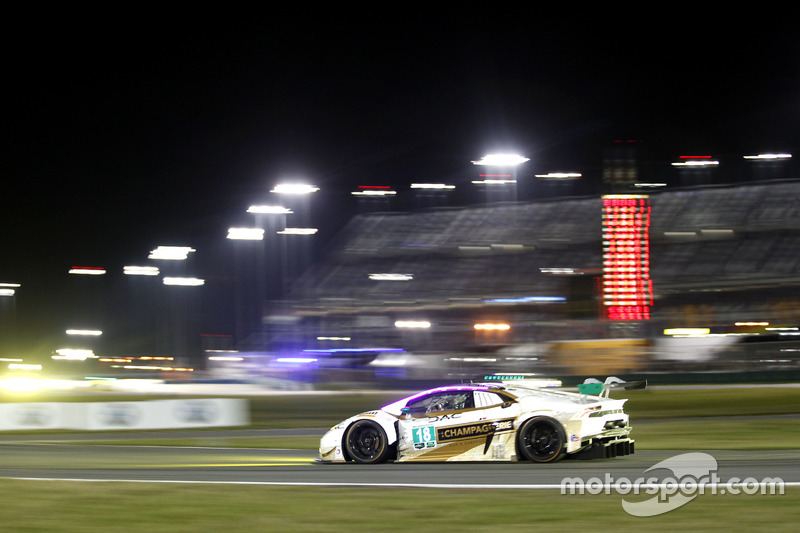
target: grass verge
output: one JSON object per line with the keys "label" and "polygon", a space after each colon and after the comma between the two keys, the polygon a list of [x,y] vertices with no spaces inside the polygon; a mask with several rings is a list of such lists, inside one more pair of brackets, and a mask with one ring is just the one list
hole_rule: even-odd
{"label": "grass verge", "polygon": [[717,531],[727,527],[742,531],[794,531],[800,490],[788,487],[784,495],[701,495],[679,509],[655,517],[637,518],[626,514],[621,505],[622,496],[616,494],[586,495],[565,495],[549,490],[504,490],[364,489],[250,486],[215,485],[96,482],[50,482],[19,480],[0,480],[0,498],[9,504],[0,506],[0,522],[7,531],[83,532],[112,531],[180,532],[187,531],[291,531],[336,532],[352,530],[389,531],[520,531],[543,527],[629,530],[645,528],[649,531]]}
{"label": "grass verge", "polygon": [[637,450],[653,449],[664,450],[696,450],[701,449],[724,450],[763,450],[794,449],[798,447],[800,431],[800,419],[760,418],[747,420],[713,420],[667,421],[633,424],[634,429],[632,434],[636,441]]}

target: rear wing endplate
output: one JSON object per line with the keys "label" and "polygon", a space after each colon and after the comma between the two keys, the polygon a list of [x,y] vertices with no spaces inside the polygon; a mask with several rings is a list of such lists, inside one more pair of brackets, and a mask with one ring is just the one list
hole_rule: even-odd
{"label": "rear wing endplate", "polygon": [[596,395],[607,398],[611,389],[636,390],[645,389],[647,385],[647,381],[643,380],[625,381],[619,378],[611,376],[603,382],[593,378],[588,378],[582,384],[578,384],[578,389],[581,394],[592,395]]}

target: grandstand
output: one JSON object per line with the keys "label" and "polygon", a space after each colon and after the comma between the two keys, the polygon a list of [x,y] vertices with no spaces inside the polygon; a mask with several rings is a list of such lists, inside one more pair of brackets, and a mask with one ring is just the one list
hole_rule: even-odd
{"label": "grandstand", "polygon": [[[419,350],[479,350],[485,346],[530,344],[559,339],[651,337],[666,327],[722,324],[744,319],[800,323],[796,302],[800,286],[800,180],[666,190],[651,194],[651,274],[655,296],[651,320],[641,324],[602,321],[598,285],[602,272],[602,201],[599,196],[433,210],[409,213],[374,213],[355,216],[338,236],[332,251],[294,284],[288,303],[290,313],[303,322],[304,344],[319,336],[351,336],[361,345],[387,345]],[[481,319],[513,322],[514,328],[502,338],[476,335],[472,325]],[[435,333],[398,331],[393,322],[406,318],[420,318],[436,324]],[[286,331],[272,326],[271,340],[285,339]],[[398,277],[371,279],[372,274],[405,275]]]}
{"label": "grandstand", "polygon": [[[349,307],[384,307],[387,301],[411,301],[422,307],[450,302],[454,298],[480,300],[521,296],[553,296],[566,294],[558,288],[563,285],[542,269],[567,268],[597,276],[602,266],[601,200],[597,197],[447,209],[415,213],[380,213],[356,216],[343,230],[334,251],[300,280],[292,295],[299,305],[324,306],[325,299],[340,298],[349,300]],[[708,289],[770,284],[776,281],[793,283],[800,280],[800,263],[796,252],[800,237],[800,182],[786,182],[667,191],[652,194],[652,275],[657,291],[679,292],[701,287]],[[414,277],[409,282],[369,281],[369,273],[407,273]]]}

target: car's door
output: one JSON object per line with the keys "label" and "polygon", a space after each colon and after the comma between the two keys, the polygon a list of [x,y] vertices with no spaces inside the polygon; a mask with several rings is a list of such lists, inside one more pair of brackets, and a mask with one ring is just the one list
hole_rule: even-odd
{"label": "car's door", "polygon": [[433,392],[427,395],[411,399],[404,410],[404,415],[398,423],[398,460],[428,460],[432,461],[502,459],[507,458],[506,439],[497,437],[513,433],[513,422],[517,412],[516,402],[495,392],[467,389],[459,389]]}

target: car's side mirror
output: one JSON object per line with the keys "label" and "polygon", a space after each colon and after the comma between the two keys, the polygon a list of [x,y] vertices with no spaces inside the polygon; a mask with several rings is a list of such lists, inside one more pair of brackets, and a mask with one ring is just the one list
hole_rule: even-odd
{"label": "car's side mirror", "polygon": [[506,402],[505,402],[500,406],[504,409],[510,407],[515,402],[508,401]]}
{"label": "car's side mirror", "polygon": [[410,418],[411,416],[411,409],[408,407],[404,407],[402,408],[401,409],[401,415],[405,417],[406,418]]}

